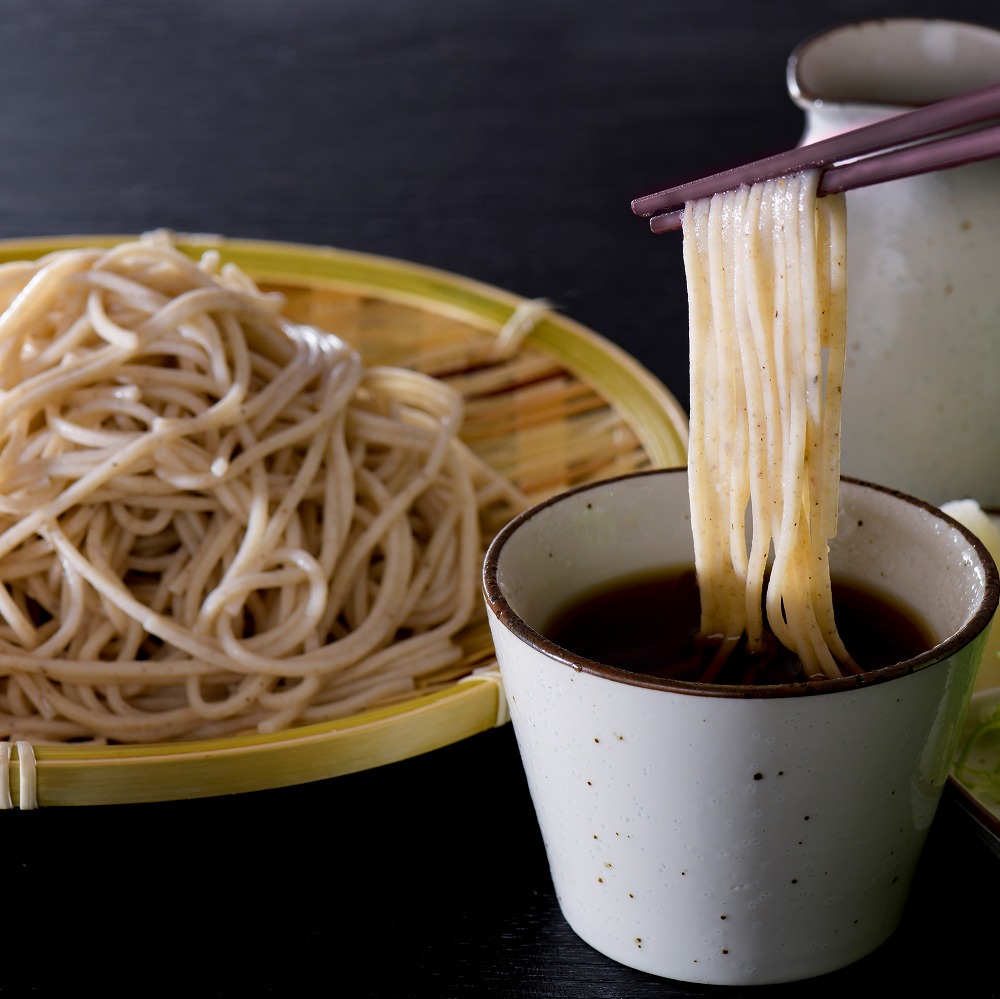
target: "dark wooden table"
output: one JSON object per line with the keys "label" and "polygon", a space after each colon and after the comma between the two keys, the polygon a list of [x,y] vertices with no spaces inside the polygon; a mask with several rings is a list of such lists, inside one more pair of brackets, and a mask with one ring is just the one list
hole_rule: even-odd
{"label": "dark wooden table", "polygon": [[[72,233],[133,233],[156,227],[344,247],[437,265],[553,304],[631,352],[687,404],[686,303],[678,238],[652,236],[629,212],[629,199],[659,184],[795,144],[803,121],[785,93],[784,60],[797,41],[836,23],[873,16],[942,15],[1000,26],[1000,13],[980,0],[953,0],[947,7],[913,0],[671,4],[656,0],[226,0],[5,0],[0,28],[0,238]],[[723,990],[664,981],[616,965],[578,940],[559,915],[510,727],[399,764],[297,788],[226,798],[124,807],[57,808],[0,814],[0,890],[5,905],[0,995],[160,996],[696,996]],[[948,798],[934,826],[903,927],[877,954],[832,976],[767,992],[823,996],[890,983],[901,992],[988,997],[1000,992],[992,903],[1000,891],[1000,862]]]}

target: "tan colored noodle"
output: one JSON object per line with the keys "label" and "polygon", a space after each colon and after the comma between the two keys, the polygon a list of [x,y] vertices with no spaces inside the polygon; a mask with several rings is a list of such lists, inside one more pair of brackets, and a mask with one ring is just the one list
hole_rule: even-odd
{"label": "tan colored noodle", "polygon": [[454,637],[479,610],[476,581],[483,545],[482,514],[495,503],[520,504],[516,491],[478,461],[456,438],[463,413],[458,393],[437,380],[404,369],[364,367],[353,349],[333,337],[283,321],[280,297],[261,293],[247,276],[210,253],[194,262],[158,234],[106,250],[81,248],[0,269],[0,739],[150,741],[216,736],[240,730],[266,731],[342,716],[413,689],[414,679],[457,659],[462,652]]}
{"label": "tan colored noodle", "polygon": [[[839,676],[857,669],[839,637],[834,623],[827,543],[836,534],[839,491],[840,415],[846,339],[846,217],[844,196],[816,197],[818,175],[812,171],[721,194],[687,206],[683,220],[684,256],[690,302],[691,398],[689,476],[696,567],[702,604],[701,634],[720,640],[720,647],[704,679],[709,682],[744,634],[750,651],[762,651],[765,624],[761,601],[766,581],[766,623],[779,641],[798,656],[808,676]],[[774,561],[766,578],[769,553]]]}

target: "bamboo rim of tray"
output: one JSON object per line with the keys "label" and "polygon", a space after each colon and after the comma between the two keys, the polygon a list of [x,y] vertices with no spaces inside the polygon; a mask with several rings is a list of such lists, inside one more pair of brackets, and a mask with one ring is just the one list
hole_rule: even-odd
{"label": "bamboo rim of tray", "polygon": [[[177,245],[195,255],[211,248],[249,273],[260,285],[284,292],[289,316],[338,334],[358,348],[367,361],[416,367],[455,383],[467,399],[466,442],[488,462],[513,478],[533,501],[576,484],[647,467],[672,467],[686,463],[687,416],[670,392],[629,354],[588,328],[552,310],[539,311],[512,356],[482,364],[507,322],[533,305],[520,296],[477,281],[423,265],[328,247],[183,235]],[[37,803],[41,806],[150,802],[263,790],[329,778],[385,765],[452,744],[506,722],[506,703],[484,622],[463,638],[469,654],[454,675],[428,678],[425,689],[404,700],[341,719],[277,732],[188,742],[102,746],[34,746]],[[31,258],[75,246],[111,246],[134,235],[80,235],[0,241],[0,262]],[[8,772],[13,806],[20,802],[16,748]]]}

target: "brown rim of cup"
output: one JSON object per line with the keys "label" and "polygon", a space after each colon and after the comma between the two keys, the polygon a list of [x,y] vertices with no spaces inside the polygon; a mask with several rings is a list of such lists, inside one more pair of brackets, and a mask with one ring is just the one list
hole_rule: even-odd
{"label": "brown rim of cup", "polygon": [[770,685],[714,684],[643,675],[605,665],[563,648],[532,628],[515,613],[503,595],[497,580],[499,555],[508,538],[523,524],[545,509],[572,495],[607,486],[614,482],[652,476],[686,473],[686,467],[667,469],[647,469],[573,487],[538,503],[517,515],[497,533],[487,550],[483,568],[483,591],[487,605],[502,624],[518,639],[553,660],[585,673],[633,686],[693,695],[747,699],[763,699],[811,695],[851,690],[905,676],[948,658],[967,645],[988,626],[1000,603],[1000,575],[996,564],[983,542],[963,525],[933,505],[896,490],[848,476],[842,476],[840,480],[892,496],[925,510],[960,532],[975,550],[987,573],[978,609],[962,628],[932,649],[896,664],[849,676]]}

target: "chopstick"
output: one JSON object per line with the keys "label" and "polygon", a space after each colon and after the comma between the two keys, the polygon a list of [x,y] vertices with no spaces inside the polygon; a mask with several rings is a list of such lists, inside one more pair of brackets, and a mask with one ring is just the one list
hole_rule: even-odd
{"label": "chopstick", "polygon": [[650,219],[650,231],[659,233],[679,228],[685,203],[743,186],[815,168],[822,169],[818,190],[820,194],[830,194],[941,169],[945,169],[1000,155],[1000,125],[949,134],[1000,117],[1000,84],[994,84],[815,142],[632,200],[633,214]]}

